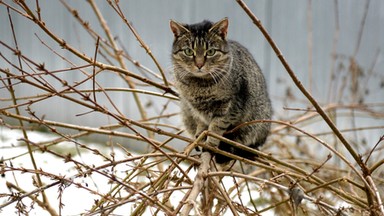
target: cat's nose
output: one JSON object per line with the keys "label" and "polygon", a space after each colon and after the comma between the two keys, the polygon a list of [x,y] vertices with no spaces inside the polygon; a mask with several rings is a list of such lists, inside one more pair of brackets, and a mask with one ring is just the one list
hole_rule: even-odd
{"label": "cat's nose", "polygon": [[195,66],[199,69],[201,69],[204,65],[205,63],[203,58],[195,58]]}
{"label": "cat's nose", "polygon": [[198,69],[201,69],[204,65],[203,61],[202,63],[197,63],[195,64]]}

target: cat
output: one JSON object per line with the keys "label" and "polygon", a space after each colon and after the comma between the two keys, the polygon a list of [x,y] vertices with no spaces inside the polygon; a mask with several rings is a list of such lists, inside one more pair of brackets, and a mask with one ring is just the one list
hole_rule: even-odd
{"label": "cat", "polygon": [[[242,144],[256,149],[264,144],[269,134],[270,128],[270,122],[256,123],[241,127],[232,133],[224,133],[243,123],[255,120],[271,120],[272,111],[271,102],[267,90],[265,79],[257,63],[247,49],[236,41],[227,40],[229,19],[225,18],[216,23],[205,20],[199,23],[188,25],[170,20],[170,27],[174,35],[174,40],[172,48],[172,59],[175,86],[179,93],[182,119],[188,133],[192,136],[198,137],[205,129]],[[249,152],[234,147],[213,137],[208,136],[205,143],[223,150],[252,160],[256,156]],[[227,163],[233,159],[220,154],[215,154],[215,163],[222,164]]]}

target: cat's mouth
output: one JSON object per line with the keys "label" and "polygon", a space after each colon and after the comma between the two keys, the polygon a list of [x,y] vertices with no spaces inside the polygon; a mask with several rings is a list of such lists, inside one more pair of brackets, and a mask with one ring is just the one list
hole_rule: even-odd
{"label": "cat's mouth", "polygon": [[210,78],[211,76],[210,72],[204,69],[205,68],[201,68],[199,69],[197,68],[192,71],[193,76],[201,78]]}
{"label": "cat's mouth", "polygon": [[208,81],[209,79],[209,81],[213,80],[216,83],[218,83],[221,79],[225,73],[220,73],[217,71],[213,71],[206,69],[208,68],[203,67],[201,68],[193,68],[193,70],[190,70],[190,75],[196,78],[197,78]]}

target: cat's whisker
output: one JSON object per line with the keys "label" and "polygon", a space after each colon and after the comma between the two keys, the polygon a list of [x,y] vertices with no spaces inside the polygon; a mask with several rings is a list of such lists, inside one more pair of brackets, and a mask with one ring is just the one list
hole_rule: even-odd
{"label": "cat's whisker", "polygon": [[214,81],[216,85],[218,82],[217,78],[216,80],[216,75],[215,71],[211,71],[213,72],[208,72]]}

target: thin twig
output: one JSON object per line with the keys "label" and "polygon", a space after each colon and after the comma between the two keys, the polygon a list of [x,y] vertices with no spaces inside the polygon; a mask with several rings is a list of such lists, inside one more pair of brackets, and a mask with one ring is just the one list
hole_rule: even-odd
{"label": "thin twig", "polygon": [[197,197],[204,185],[204,183],[210,167],[211,155],[209,152],[203,152],[200,157],[201,161],[201,163],[199,167],[198,172],[195,178],[194,182],[193,187],[188,195],[188,198],[187,198],[182,210],[180,214],[182,216],[188,216],[193,207],[196,202]]}

